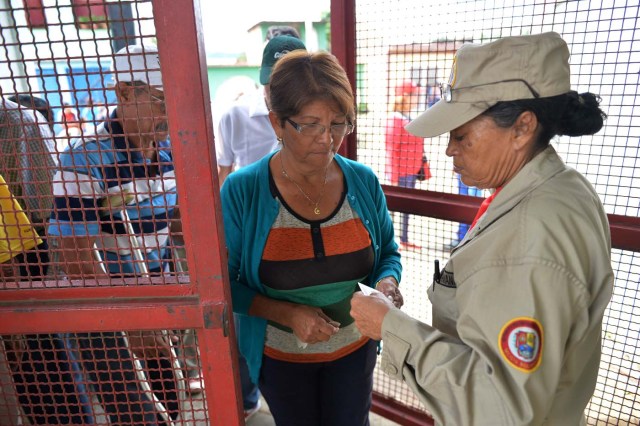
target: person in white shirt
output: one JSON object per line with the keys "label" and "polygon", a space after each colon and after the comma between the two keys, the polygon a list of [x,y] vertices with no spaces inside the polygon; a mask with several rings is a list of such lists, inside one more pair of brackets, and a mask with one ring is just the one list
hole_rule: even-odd
{"label": "person in white shirt", "polygon": [[269,81],[272,67],[278,59],[289,51],[301,49],[306,49],[304,43],[298,38],[287,35],[278,35],[271,39],[264,48],[259,80],[262,85],[255,92],[243,96],[228,109],[220,118],[216,134],[216,148],[219,182],[221,186],[229,173],[236,169],[252,164],[277,148],[278,144],[276,137],[268,117],[269,109],[267,103],[269,92]]}

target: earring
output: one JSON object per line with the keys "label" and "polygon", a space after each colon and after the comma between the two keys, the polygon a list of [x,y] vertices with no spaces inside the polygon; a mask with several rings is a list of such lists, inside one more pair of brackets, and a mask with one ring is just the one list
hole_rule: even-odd
{"label": "earring", "polygon": [[283,144],[283,138],[279,136],[276,137],[278,138],[276,138],[278,142],[278,143]]}

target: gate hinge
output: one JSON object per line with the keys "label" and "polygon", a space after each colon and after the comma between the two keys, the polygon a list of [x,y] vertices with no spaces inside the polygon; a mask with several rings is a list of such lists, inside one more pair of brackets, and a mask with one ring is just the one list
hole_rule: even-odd
{"label": "gate hinge", "polygon": [[228,337],[229,333],[229,322],[228,305],[223,302],[213,304],[203,305],[203,318],[204,328],[208,329],[221,328],[225,337]]}

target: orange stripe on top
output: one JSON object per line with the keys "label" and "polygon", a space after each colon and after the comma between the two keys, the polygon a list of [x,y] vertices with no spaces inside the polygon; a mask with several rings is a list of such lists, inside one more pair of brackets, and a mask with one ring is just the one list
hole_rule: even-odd
{"label": "orange stripe on top", "polygon": [[370,338],[367,337],[361,337],[360,339],[334,352],[328,353],[315,353],[295,354],[280,351],[267,346],[264,347],[264,355],[269,356],[270,358],[282,361],[298,363],[305,363],[328,362],[334,361],[354,352],[366,344]]}
{"label": "orange stripe on top", "polygon": [[[314,258],[314,254],[310,228],[272,228],[267,240],[262,259],[270,261],[287,261]],[[371,245],[370,236],[360,219],[352,219],[345,222],[321,228],[325,256],[329,256],[349,253],[366,248]]]}

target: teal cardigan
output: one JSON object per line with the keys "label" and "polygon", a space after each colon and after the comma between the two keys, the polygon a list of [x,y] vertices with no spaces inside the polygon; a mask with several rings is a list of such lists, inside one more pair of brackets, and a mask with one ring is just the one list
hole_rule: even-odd
{"label": "teal cardigan", "polygon": [[[221,188],[221,200],[225,235],[228,252],[228,266],[234,312],[239,349],[246,359],[252,380],[257,384],[262,360],[267,320],[248,315],[248,310],[256,294],[265,294],[265,289],[259,278],[259,267],[268,235],[281,205],[273,196],[269,187],[269,163],[273,154],[265,157],[259,161],[230,174]],[[359,215],[371,238],[374,251],[374,266],[366,281],[367,285],[372,286],[381,278],[391,276],[400,282],[402,269],[398,247],[394,238],[393,224],[387,208],[385,197],[376,176],[370,168],[336,154],[335,160],[344,174],[347,185],[346,200]]]}

